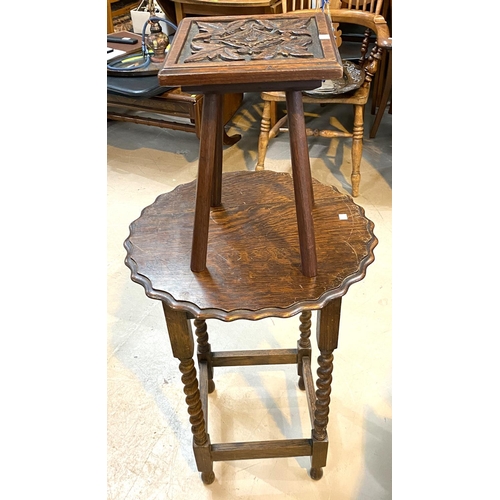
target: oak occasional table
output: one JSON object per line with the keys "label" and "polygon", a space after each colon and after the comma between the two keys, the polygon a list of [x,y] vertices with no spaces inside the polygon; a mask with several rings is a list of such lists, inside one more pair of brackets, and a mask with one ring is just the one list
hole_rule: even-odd
{"label": "oak occasional table", "polygon": [[296,223],[300,242],[301,272],[309,278],[317,274],[317,260],[314,229],[311,211],[314,201],[302,98],[302,91],[319,87],[322,80],[340,78],[343,73],[341,61],[335,42],[335,37],[331,21],[320,11],[299,11],[286,14],[245,16],[189,17],[181,21],[164,65],[158,74],[160,85],[180,86],[184,92],[204,93],[195,214],[193,229],[190,266],[193,273],[206,270],[206,261],[210,207],[221,206],[222,138],[221,98],[224,94],[238,92],[286,91],[289,121],[290,148],[296,207]]}
{"label": "oak occasional table", "polygon": [[[373,233],[373,223],[364,216],[364,210],[336,189],[313,180],[316,202],[312,211],[317,230],[318,273],[314,279],[302,274],[295,225],[294,185],[290,174],[270,171],[250,172],[224,172],[222,190],[224,203],[212,209],[209,225],[213,238],[207,254],[207,269],[196,274],[190,271],[190,240],[197,181],[181,185],[170,192],[159,196],[154,203],[143,210],[140,217],[130,225],[130,234],[124,244],[127,251],[125,263],[131,269],[131,279],[144,287],[147,296],[161,301],[174,358],[179,359],[193,437],[194,457],[203,482],[209,484],[214,481],[213,461],[282,457],[311,456],[310,476],[314,479],[321,478],[327,457],[328,442],[327,431],[333,364],[333,352],[338,342],[341,301],[351,284],[363,279],[368,265],[373,262],[377,240]],[[311,423],[311,435],[306,438],[212,444],[208,431],[208,394],[214,391],[214,369],[221,366],[266,365],[271,364],[297,364],[299,388],[305,390]],[[209,342],[206,320],[212,318],[228,322],[240,319],[257,320],[268,317],[287,318],[300,314],[300,333],[296,348],[283,349],[213,352]],[[311,313],[317,311],[317,346],[319,350],[316,391],[311,370]],[[190,320],[194,320],[199,374],[199,384],[194,361],[194,341]]]}

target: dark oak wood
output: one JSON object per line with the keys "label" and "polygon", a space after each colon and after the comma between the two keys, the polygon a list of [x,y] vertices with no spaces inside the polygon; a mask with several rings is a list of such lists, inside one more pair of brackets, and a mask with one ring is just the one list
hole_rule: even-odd
{"label": "dark oak wood", "polygon": [[312,375],[311,366],[311,357],[305,356],[302,360],[301,369],[303,373],[303,382],[308,402],[308,406],[310,418],[311,426],[312,427],[314,422],[315,402],[315,396],[314,383]]}
{"label": "dark oak wood", "polygon": [[302,271],[305,276],[312,277],[317,274],[317,262],[313,218],[312,211],[314,203],[312,180],[308,150],[303,147],[306,142],[305,123],[303,114],[302,95],[300,91],[288,91],[286,96],[289,113],[291,161],[293,176],[299,240],[302,259]]}
{"label": "dark oak wood", "polygon": [[310,340],[311,328],[311,311],[303,311],[300,316],[300,337],[297,343],[297,359],[299,380],[298,383],[300,389],[305,390],[302,368],[303,358],[306,357],[310,358],[311,354],[311,344]]}
{"label": "dark oak wood", "polygon": [[[311,456],[310,476],[315,480],[322,477],[328,451],[327,429],[333,366],[333,351],[337,346],[340,320],[341,300],[351,284],[363,278],[367,267],[374,259],[373,252],[377,240],[373,233],[373,223],[364,217],[363,209],[354,203],[351,198],[315,181],[315,204],[312,211],[318,230],[318,275],[313,279],[302,275],[294,246],[298,244],[291,228],[295,223],[294,182],[289,174],[265,172],[232,172],[223,174],[222,205],[211,210],[210,231],[215,240],[208,255],[208,270],[193,274],[185,265],[189,258],[189,231],[185,229],[195,212],[196,181],[179,186],[171,192],[160,196],[130,225],[130,235],[124,243],[127,250],[126,264],[132,270],[131,279],[143,285],[149,297],[161,300],[174,356],[179,359],[193,437],[193,448],[197,467],[205,484],[214,482],[213,461],[300,456]],[[223,366],[267,365],[270,364],[297,364],[300,386],[305,389],[311,424],[311,438],[212,444],[208,432],[208,393],[214,390],[214,369]],[[267,316],[288,317],[300,313],[300,336],[295,349],[213,352],[209,340],[206,319],[215,318],[230,321],[241,319],[256,320]],[[311,370],[311,310],[318,310],[316,338],[319,350],[316,391]],[[199,370],[199,383],[194,362],[194,341],[190,322],[194,318]]]}
{"label": "dark oak wood", "polygon": [[191,255],[191,263],[190,267],[193,272],[200,272],[206,269],[206,260],[208,240],[210,205],[213,198],[212,185],[214,184],[213,179],[216,174],[216,168],[215,163],[217,154],[216,149],[219,124],[217,120],[218,116],[218,107],[220,103],[220,95],[214,94],[209,94],[205,96],[203,110],[203,122],[202,135],[200,143],[199,165],[197,185],[195,211]]}
{"label": "dark oak wood", "polygon": [[260,365],[285,364],[294,364],[298,362],[297,349],[273,349],[271,353],[269,350],[237,351],[213,352],[212,357],[213,367],[224,366],[237,366]]}
{"label": "dark oak wood", "polygon": [[312,479],[319,480],[323,475],[323,468],[326,464],[328,448],[328,439],[320,441],[313,439],[312,441],[311,464],[310,475]]}
{"label": "dark oak wood", "polygon": [[[248,91],[256,90],[251,85],[258,84],[260,90],[264,84],[270,90],[281,90],[280,83],[297,82],[296,88],[305,88],[303,82],[342,77],[342,68],[331,24],[326,22],[325,16],[319,12],[300,13],[254,16],[195,17],[183,19],[179,26],[163,68],[158,73],[160,84],[203,89],[206,85],[213,86],[223,85],[225,91],[228,85],[245,84]],[[308,33],[312,41],[306,50],[310,57],[295,56],[292,51],[287,57],[277,51],[275,56],[269,59],[257,58],[254,53],[245,55],[242,60],[231,60],[221,57],[222,51],[220,37],[210,33],[204,44],[216,51],[213,59],[199,60],[190,60],[197,52],[193,47],[192,39],[197,36],[204,35],[203,27],[218,24],[222,33],[230,30],[240,36],[236,27],[246,23],[251,23],[248,38],[260,27],[259,37],[274,37],[272,24],[297,23],[306,26],[299,31]],[[223,43],[242,45],[241,40],[226,39]],[[269,22],[269,29],[261,25]],[[286,39],[281,46],[285,46]],[[254,43],[248,40],[247,44]],[[194,44],[195,47],[203,44]]]}
{"label": "dark oak wood", "polygon": [[209,392],[208,388],[209,384],[209,380],[208,365],[206,361],[198,359],[199,374],[200,382],[199,388],[200,394],[200,399],[206,427],[208,428],[208,396]]}
{"label": "dark oak wood", "polygon": [[[229,92],[273,90],[285,90],[290,105],[292,170],[294,178],[297,224],[302,265],[301,272],[309,278],[317,274],[317,259],[312,214],[313,196],[301,90],[316,88],[324,78],[339,78],[343,72],[331,22],[323,12],[316,11],[277,15],[201,17],[184,18],[179,26],[164,65],[158,74],[160,84],[181,86],[184,91],[199,92],[205,94],[195,214],[193,229],[190,270],[197,273],[205,272],[208,247],[209,205],[217,206],[221,203],[220,192],[222,165],[222,148],[215,132],[222,127],[215,96]],[[211,155],[215,150],[215,160]]]}
{"label": "dark oak wood", "polygon": [[307,456],[311,455],[312,441],[309,439],[290,439],[286,440],[278,440],[264,441],[246,442],[224,443],[212,445],[212,456],[214,461],[239,460],[261,458],[271,458],[303,456]]}
{"label": "dark oak wood", "polygon": [[196,181],[179,186],[169,193],[160,195],[154,203],[143,210],[140,218],[131,224],[129,237],[124,244],[127,249],[126,263],[132,271],[132,279],[144,286],[147,296],[166,302],[173,309],[188,311],[196,317],[203,319],[212,317],[228,321],[239,319],[258,319],[266,317],[290,317],[302,311],[319,309],[332,299],[344,295],[350,286],[364,277],[367,267],[374,259],[373,250],[377,243],[373,230],[373,223],[365,217],[363,208],[355,204],[349,196],[314,180],[315,202],[313,217],[317,229],[316,242],[318,261],[318,275],[313,279],[305,277],[300,270],[299,242],[295,231],[296,219],[292,177],[288,174],[271,171],[253,172],[240,171],[223,173],[222,206],[210,210],[210,245],[207,257],[207,269],[199,274],[190,271],[191,230],[195,207]]}
{"label": "dark oak wood", "polygon": [[328,422],[328,417],[332,379],[331,375],[333,368],[333,350],[337,347],[340,317],[341,297],[331,301],[323,308],[318,312],[317,335],[318,346],[321,353],[317,360],[319,367],[317,371],[318,377],[317,383],[315,417],[314,420],[313,439],[321,441],[325,440],[327,436],[326,429]]}
{"label": "dark oak wood", "polygon": [[194,324],[196,328],[195,332],[197,336],[197,344],[198,342],[197,354],[199,363],[203,363],[207,368],[207,374],[208,384],[207,389],[208,393],[212,393],[215,389],[213,378],[213,367],[211,347],[210,343],[208,341],[208,336],[207,325],[205,320],[194,318]]}

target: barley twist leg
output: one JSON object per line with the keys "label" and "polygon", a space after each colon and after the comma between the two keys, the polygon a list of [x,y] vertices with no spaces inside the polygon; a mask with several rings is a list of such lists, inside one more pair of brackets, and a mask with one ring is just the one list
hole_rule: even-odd
{"label": "barley twist leg", "polygon": [[198,360],[207,362],[208,372],[208,393],[212,393],[215,389],[215,385],[213,379],[213,369],[211,347],[209,340],[206,321],[202,319],[194,319],[195,332],[198,346],[197,348]]}
{"label": "barley twist leg", "polygon": [[173,354],[180,362],[179,369],[182,374],[181,378],[189,415],[193,437],[193,449],[198,470],[201,472],[201,479],[206,484],[211,484],[215,478],[213,470],[213,460],[211,454],[211,447],[210,438],[207,432],[205,417],[201,400],[195,365],[193,358],[194,352],[194,341],[191,328],[191,324],[185,312],[173,310],[163,301],[162,303]]}
{"label": "barley twist leg", "polygon": [[298,385],[301,390],[305,390],[305,386],[303,377],[302,358],[304,356],[310,355],[311,349],[310,334],[311,336],[311,318],[312,314],[311,311],[303,311],[300,316],[300,338],[298,342],[298,351],[299,355],[298,364],[298,374],[299,376]]}
{"label": "barley twist leg", "polygon": [[317,322],[317,337],[320,354],[318,358],[318,365],[316,387],[317,385],[312,434],[313,449],[312,453],[310,474],[311,478],[318,480],[323,476],[323,468],[326,464],[328,448],[328,436],[327,432],[333,365],[333,352],[337,347],[340,321],[341,297],[328,302],[318,313]]}
{"label": "barley twist leg", "polygon": [[205,422],[202,409],[197,377],[193,359],[183,359],[179,365],[179,369],[183,375],[181,379],[184,385],[184,392],[186,396],[185,400],[188,406],[188,412],[190,416],[191,429],[193,434],[195,444],[202,446],[208,440],[205,426]]}

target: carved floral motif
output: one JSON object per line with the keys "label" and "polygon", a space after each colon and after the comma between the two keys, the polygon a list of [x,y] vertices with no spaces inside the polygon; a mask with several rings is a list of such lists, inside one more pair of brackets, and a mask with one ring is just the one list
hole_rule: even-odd
{"label": "carved floral motif", "polygon": [[309,58],[313,57],[312,53],[307,51],[312,42],[312,36],[308,28],[311,18],[291,18],[293,19],[267,20],[241,20],[229,22],[195,22],[200,32],[193,37],[191,44],[192,54],[185,59],[184,63],[218,60],[228,61],[265,60],[290,57]]}

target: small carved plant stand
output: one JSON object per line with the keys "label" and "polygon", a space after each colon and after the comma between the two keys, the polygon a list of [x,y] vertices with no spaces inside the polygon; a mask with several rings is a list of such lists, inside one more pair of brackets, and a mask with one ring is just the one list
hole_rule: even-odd
{"label": "small carved plant stand", "polygon": [[[333,351],[337,348],[342,298],[351,284],[364,278],[367,266],[374,260],[373,250],[377,244],[372,222],[365,218],[363,209],[333,188],[314,181],[315,197],[312,213],[317,229],[318,274],[312,279],[304,276],[301,270],[297,233],[290,229],[295,225],[294,186],[290,175],[271,171],[249,172],[224,173],[222,191],[224,203],[212,209],[209,225],[213,238],[207,254],[207,270],[197,273],[190,271],[190,248],[196,181],[179,186],[171,192],[159,196],[130,227],[130,234],[124,244],[127,250],[126,265],[130,268],[132,280],[142,285],[148,297],[161,300],[174,357],[179,359],[193,437],[194,454],[203,482],[209,484],[214,481],[213,461],[302,456],[311,456],[310,476],[320,480],[326,463],[328,443],[327,429],[333,366]],[[234,443],[211,443],[207,428],[208,410],[208,394],[214,390],[214,369],[223,366],[258,365],[264,364],[297,364],[299,386],[306,393],[311,423],[311,436],[306,438]],[[209,341],[206,320],[212,318],[227,321],[240,319],[257,320],[268,317],[288,318],[300,314],[299,339],[294,349],[213,352]],[[318,313],[316,339],[319,351],[316,389],[311,371],[311,314],[314,309]],[[191,323],[193,318],[195,328],[199,382],[193,358],[195,343]]]}

